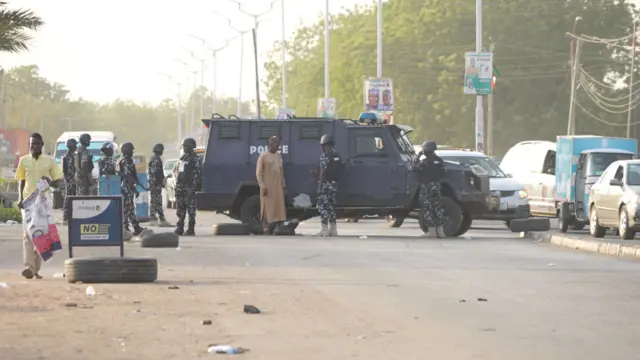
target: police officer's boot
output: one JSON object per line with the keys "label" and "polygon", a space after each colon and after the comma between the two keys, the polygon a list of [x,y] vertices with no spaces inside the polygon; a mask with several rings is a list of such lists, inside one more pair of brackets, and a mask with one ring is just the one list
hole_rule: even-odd
{"label": "police officer's boot", "polygon": [[316,236],[326,237],[331,236],[331,232],[328,225],[326,224],[321,224],[321,230]]}
{"label": "police officer's boot", "polygon": [[330,236],[338,236],[337,227],[337,223],[335,222],[333,222],[329,224],[329,228]]}
{"label": "police officer's boot", "polygon": [[180,221],[179,221],[175,230],[174,231],[175,234],[180,235],[184,235],[184,222]]}
{"label": "police officer's boot", "polygon": [[184,236],[195,236],[195,223],[190,223],[189,222],[188,227],[187,231],[184,234]]}

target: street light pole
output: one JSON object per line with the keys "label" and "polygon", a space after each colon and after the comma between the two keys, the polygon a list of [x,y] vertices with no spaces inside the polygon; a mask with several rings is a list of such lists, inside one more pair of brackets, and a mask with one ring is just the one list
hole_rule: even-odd
{"label": "street light pole", "polygon": [[[177,94],[178,105],[177,124],[177,130],[178,144],[182,140],[182,136],[181,132],[182,126],[182,111],[181,92],[180,87],[181,89],[181,84],[179,81],[175,81],[173,77],[168,74],[164,73],[157,73],[163,76],[169,80],[171,84],[176,84],[178,89]],[[170,86],[170,93],[172,93],[172,90]]]}
{"label": "street light pole", "polygon": [[330,97],[330,81],[329,64],[330,60],[329,53],[330,49],[329,42],[330,31],[329,30],[329,0],[325,0],[325,5],[325,55],[324,65],[325,69],[324,74],[325,95],[325,99]]}
{"label": "street light pole", "polygon": [[383,59],[382,56],[383,46],[382,28],[383,24],[382,9],[383,5],[382,0],[378,0],[377,11],[377,77],[380,78],[382,77],[382,63]]}
{"label": "street light pole", "polygon": [[[178,104],[179,107],[178,112],[178,141],[179,143],[182,139],[182,131],[183,127],[182,110],[181,89],[182,82],[178,82],[179,87],[178,94],[179,103]],[[182,60],[176,58],[174,60],[184,65],[185,74],[189,75],[188,74],[188,64]]]}
{"label": "street light pole", "polygon": [[[475,140],[476,148],[475,146],[477,152],[484,152],[484,130],[483,107],[483,100],[482,95],[477,95],[476,100],[475,123]],[[476,52],[482,52],[482,0],[476,0]]]}
{"label": "street light pole", "polygon": [[282,61],[281,59],[282,65],[282,108],[286,108],[287,101],[286,80],[286,44],[285,21],[285,0],[281,0],[281,7],[282,39]]}

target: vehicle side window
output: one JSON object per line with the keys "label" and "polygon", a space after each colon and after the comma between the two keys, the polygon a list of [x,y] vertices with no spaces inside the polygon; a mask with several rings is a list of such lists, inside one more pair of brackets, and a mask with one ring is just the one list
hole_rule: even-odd
{"label": "vehicle side window", "polygon": [[360,156],[378,156],[385,153],[385,145],[383,139],[382,132],[377,129],[361,129],[356,130],[351,130],[350,135],[350,154],[355,157]]}
{"label": "vehicle side window", "polygon": [[622,165],[618,166],[618,167],[615,172],[614,179],[622,181],[624,176],[623,174],[624,170],[623,166]]}
{"label": "vehicle side window", "polygon": [[546,174],[555,175],[556,151],[550,150],[546,154],[543,165],[542,173]]}

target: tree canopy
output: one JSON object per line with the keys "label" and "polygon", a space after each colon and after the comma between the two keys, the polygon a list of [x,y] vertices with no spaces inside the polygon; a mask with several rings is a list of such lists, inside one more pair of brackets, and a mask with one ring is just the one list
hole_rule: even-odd
{"label": "tree canopy", "polygon": [[[494,45],[494,63],[499,72],[494,95],[494,140],[496,153],[502,153],[519,140],[554,139],[556,135],[566,133],[571,85],[570,40],[566,33],[572,31],[576,17],[581,16],[576,32],[602,38],[629,38],[636,11],[633,5],[623,0],[486,0],[483,11],[483,43],[487,51]],[[430,139],[447,144],[473,147],[474,140],[475,96],[463,94],[464,59],[465,51],[475,51],[475,2],[460,0],[388,0],[383,8],[383,76],[394,79],[395,122],[410,125],[416,129],[412,139],[419,141]],[[376,74],[376,6],[372,5],[353,9],[331,16],[330,51],[330,77],[331,97],[336,97],[338,117],[357,117],[363,110],[363,80]],[[320,21],[298,29],[288,43],[287,78],[288,97],[287,105],[295,110],[298,116],[314,116],[318,98],[324,97],[324,21]],[[623,87],[609,86],[612,79],[626,79],[629,68],[629,39],[610,46],[586,43],[581,48],[582,69],[595,79],[598,93],[608,98],[618,98],[629,91]],[[590,115],[576,106],[576,130],[577,134],[624,135],[627,116],[624,111],[607,111],[590,99],[588,92],[577,91],[577,101]],[[281,100],[280,44],[276,44],[265,66],[264,81],[270,108],[277,108]],[[485,133],[488,128],[485,102]]]}
{"label": "tree canopy", "polygon": [[28,50],[28,44],[31,39],[29,31],[36,31],[44,24],[43,20],[32,11],[24,9],[9,9],[7,1],[0,1],[0,52],[5,52],[16,53],[22,51]]}
{"label": "tree canopy", "polygon": [[[65,131],[115,131],[117,138],[117,142],[130,141],[134,143],[137,153],[150,155],[154,143],[175,144],[177,137],[177,119],[178,113],[177,98],[166,99],[156,106],[118,99],[110,103],[101,104],[79,98],[73,99],[64,85],[50,81],[41,76],[36,65],[13,68],[6,73],[4,90],[0,95],[5,100],[4,115],[0,110],[0,120],[4,129],[26,129],[39,132],[44,136],[47,151],[52,151],[56,139]],[[211,91],[206,88],[197,88],[183,104],[183,136],[190,134],[189,127],[192,104],[194,111],[194,128],[202,126],[200,120],[200,93],[204,93],[204,116],[210,118],[212,111],[212,102]],[[217,96],[216,111],[224,116],[237,113],[237,99]],[[241,103],[241,110],[245,115],[251,111],[252,103]],[[167,152],[178,149],[166,148]]]}

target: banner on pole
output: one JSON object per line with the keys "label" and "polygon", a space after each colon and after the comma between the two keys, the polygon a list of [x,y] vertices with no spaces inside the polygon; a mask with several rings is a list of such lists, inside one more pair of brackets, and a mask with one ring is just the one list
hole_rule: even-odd
{"label": "banner on pole", "polygon": [[332,119],[336,117],[336,98],[319,98],[318,101],[317,113],[317,117],[322,118],[328,118]]}
{"label": "banner on pole", "polygon": [[365,111],[375,113],[379,118],[388,123],[393,123],[394,102],[393,83],[392,79],[388,78],[371,78],[364,81],[364,103]]}
{"label": "banner on pole", "polygon": [[479,95],[486,95],[490,94],[492,90],[493,72],[493,53],[489,52],[467,52],[465,55],[465,66],[464,89],[464,94]]}

